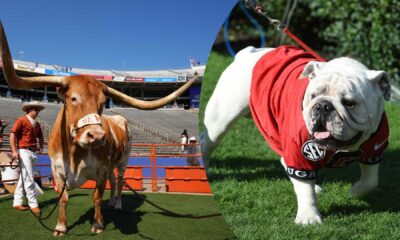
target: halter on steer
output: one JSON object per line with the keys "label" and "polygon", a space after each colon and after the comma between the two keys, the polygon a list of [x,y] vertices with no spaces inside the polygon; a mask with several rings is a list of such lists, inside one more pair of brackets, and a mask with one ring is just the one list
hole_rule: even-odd
{"label": "halter on steer", "polygon": [[92,113],[85,116],[78,120],[77,125],[71,124],[70,129],[70,136],[74,138],[76,137],[79,130],[80,129],[88,125],[100,125],[101,127],[102,123],[101,116],[97,114],[93,113]]}

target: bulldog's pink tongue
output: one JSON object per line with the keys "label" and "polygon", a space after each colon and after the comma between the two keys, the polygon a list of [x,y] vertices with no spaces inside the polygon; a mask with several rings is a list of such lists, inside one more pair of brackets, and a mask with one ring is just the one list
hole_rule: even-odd
{"label": "bulldog's pink tongue", "polygon": [[326,132],[316,132],[314,133],[314,137],[317,139],[325,139],[330,137],[330,132],[328,131],[324,131]]}

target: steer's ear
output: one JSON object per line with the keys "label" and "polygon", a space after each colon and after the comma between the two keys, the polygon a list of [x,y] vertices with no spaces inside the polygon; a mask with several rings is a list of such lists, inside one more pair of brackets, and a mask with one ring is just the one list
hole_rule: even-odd
{"label": "steer's ear", "polygon": [[102,83],[102,91],[106,96],[108,92],[108,88],[106,84]]}
{"label": "steer's ear", "polygon": [[65,98],[67,90],[65,87],[58,87],[56,88],[58,96],[58,97],[64,101],[65,101]]}
{"label": "steer's ear", "polygon": [[63,100],[64,102],[65,100],[66,92],[67,92],[69,87],[69,83],[70,81],[68,77],[66,77],[63,82],[62,86],[56,88],[57,93],[59,98]]}

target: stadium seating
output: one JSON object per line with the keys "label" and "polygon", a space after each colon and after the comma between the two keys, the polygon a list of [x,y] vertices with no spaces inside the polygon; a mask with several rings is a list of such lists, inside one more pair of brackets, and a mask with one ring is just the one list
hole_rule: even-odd
{"label": "stadium seating", "polygon": [[144,127],[147,126],[150,128],[156,129],[160,134],[164,134],[169,139],[175,142],[179,142],[180,136],[183,130],[183,129],[187,129],[190,136],[198,136],[198,118],[197,113],[181,109],[160,109],[156,111],[146,111],[134,109],[129,109],[125,108],[121,109],[116,108],[111,110],[114,113],[122,115],[129,119],[131,123],[137,122],[144,123]]}
{"label": "stadium seating", "polygon": [[[133,143],[180,143],[181,133],[186,128],[190,136],[195,136],[198,140],[198,114],[190,111],[179,109],[161,109],[154,111],[146,111],[129,108],[115,108],[110,111],[114,114],[119,114],[127,118],[129,122],[133,137]],[[181,151],[180,147],[159,148],[158,153],[176,153]],[[131,152],[148,152],[147,147],[134,147]]]}

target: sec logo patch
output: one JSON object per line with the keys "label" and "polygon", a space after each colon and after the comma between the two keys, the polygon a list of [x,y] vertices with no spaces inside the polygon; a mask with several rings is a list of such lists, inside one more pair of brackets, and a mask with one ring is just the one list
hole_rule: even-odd
{"label": "sec logo patch", "polygon": [[321,147],[315,142],[311,140],[310,140],[303,144],[302,149],[302,153],[305,158],[312,161],[316,161],[320,160],[325,157],[326,152],[325,148]]}

